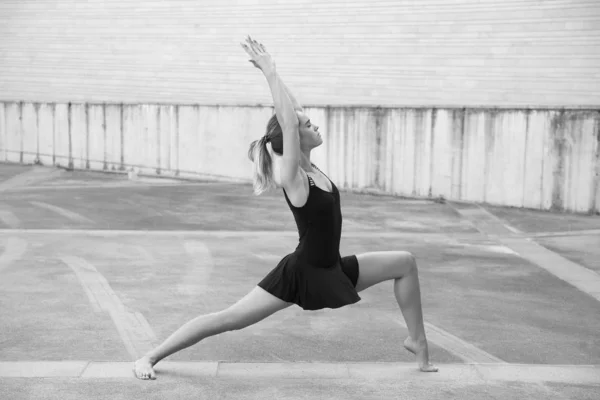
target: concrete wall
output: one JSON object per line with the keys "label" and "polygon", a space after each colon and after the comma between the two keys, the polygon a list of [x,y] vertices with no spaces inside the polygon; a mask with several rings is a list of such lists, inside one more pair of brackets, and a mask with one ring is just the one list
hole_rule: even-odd
{"label": "concrete wall", "polygon": [[270,93],[261,74],[249,64],[238,43],[248,33],[260,39],[274,55],[278,69],[303,104],[319,106],[492,107],[600,107],[600,0],[245,0],[1,0],[0,5],[0,100],[57,103],[103,103],[237,105],[271,105]]}
{"label": "concrete wall", "polygon": [[[316,107],[305,110],[320,128],[326,142],[313,153],[313,161],[322,167],[340,188],[412,196],[438,197],[520,207],[588,212],[600,212],[600,110],[547,110],[400,108],[346,108]],[[124,171],[136,166],[144,173],[186,177],[217,177],[251,182],[251,165],[247,157],[249,143],[263,134],[266,122],[273,112],[272,107],[233,107],[174,105],[139,105],[0,102],[0,161],[54,165],[83,169]]]}
{"label": "concrete wall", "polygon": [[0,160],[120,171],[136,165],[148,173],[196,177],[217,176],[248,181],[250,174],[246,153],[249,142],[262,134],[266,121],[272,112],[270,92],[261,73],[250,65],[238,42],[248,33],[263,41],[275,58],[280,74],[323,131],[327,142],[315,152],[315,162],[325,167],[339,186],[356,190],[378,190],[386,193],[450,198],[526,207],[580,211],[600,210],[598,145],[600,98],[600,1],[593,0],[305,0],[149,0],[0,0],[0,111]]}

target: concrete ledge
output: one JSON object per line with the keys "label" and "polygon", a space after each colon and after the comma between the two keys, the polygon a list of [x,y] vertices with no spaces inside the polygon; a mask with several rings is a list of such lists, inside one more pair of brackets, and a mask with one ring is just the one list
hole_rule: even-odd
{"label": "concrete ledge", "polygon": [[[421,373],[414,363],[241,363],[219,362],[160,362],[156,368],[158,377],[192,378],[287,379],[329,379],[388,380],[454,382],[476,385],[492,382],[558,383],[590,385],[600,385],[600,365],[541,365],[519,364],[436,364],[440,370],[436,373]],[[60,361],[16,361],[12,362],[0,362],[0,378],[28,378],[51,377],[97,379],[115,378],[128,379],[135,379],[132,369],[134,362]]]}
{"label": "concrete ledge", "polygon": [[79,377],[89,363],[88,361],[24,361],[4,362],[0,361],[0,377]]}
{"label": "concrete ledge", "polygon": [[596,366],[552,365],[525,365],[521,364],[513,365],[497,365],[477,365],[476,368],[484,380],[489,381],[537,382],[558,383],[587,384],[600,384],[600,366]]}
{"label": "concrete ledge", "polygon": [[263,378],[286,378],[303,379],[308,378],[313,379],[317,378],[322,379],[346,379],[350,378],[347,364],[339,363],[219,363],[218,377]]}
{"label": "concrete ledge", "polygon": [[[165,362],[157,365],[156,372],[162,375],[175,375],[183,377],[213,377],[217,376],[217,371],[219,366],[219,362]],[[134,378],[133,367],[133,361],[131,362],[90,362],[88,366],[81,375],[82,378]]]}
{"label": "concrete ledge", "polygon": [[464,383],[479,384],[485,383],[478,372],[476,367],[471,364],[434,364],[441,370],[435,373],[423,373],[417,368],[416,364],[398,363],[358,363],[354,364],[348,364],[350,378],[356,379],[375,380],[402,380],[453,381],[459,381]]}

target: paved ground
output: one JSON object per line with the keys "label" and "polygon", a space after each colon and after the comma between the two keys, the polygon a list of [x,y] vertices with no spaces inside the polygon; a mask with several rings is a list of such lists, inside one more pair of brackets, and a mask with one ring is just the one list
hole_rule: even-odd
{"label": "paved ground", "polygon": [[342,255],[381,250],[406,249],[416,254],[419,262],[427,331],[432,359],[441,368],[438,374],[417,373],[413,358],[400,344],[407,333],[389,282],[361,292],[362,302],[341,309],[307,312],[293,306],[250,328],[213,337],[158,364],[158,381],[140,382],[130,374],[130,362],[194,316],[222,309],[243,296],[298,243],[294,220],[280,192],[254,197],[249,185],[208,182],[194,183],[144,177],[132,182],[125,176],[0,164],[0,399],[146,399],[150,398],[241,399],[448,399],[495,399],[520,398],[593,399],[600,387],[600,217],[435,202],[343,193],[344,231],[341,246]]}

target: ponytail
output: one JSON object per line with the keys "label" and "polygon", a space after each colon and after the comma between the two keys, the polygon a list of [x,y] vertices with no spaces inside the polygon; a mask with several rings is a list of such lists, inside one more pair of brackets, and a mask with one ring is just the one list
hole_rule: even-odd
{"label": "ponytail", "polygon": [[[276,114],[273,114],[267,124],[266,134],[261,139],[253,141],[250,145],[248,153],[248,157],[253,163],[253,180],[254,194],[259,195],[273,188],[279,187],[273,178],[273,171],[272,158],[270,153],[283,155],[283,135],[281,127],[277,119]],[[269,142],[270,150],[267,146],[267,142]]]}
{"label": "ponytail", "polygon": [[253,141],[250,145],[248,153],[248,157],[253,163],[253,182],[254,194],[258,196],[266,191],[277,187],[272,175],[273,170],[272,165],[272,159],[266,145],[266,138],[262,137],[261,139]]}

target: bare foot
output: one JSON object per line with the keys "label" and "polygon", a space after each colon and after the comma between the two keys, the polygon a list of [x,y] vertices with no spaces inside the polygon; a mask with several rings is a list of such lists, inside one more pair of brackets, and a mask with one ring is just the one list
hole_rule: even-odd
{"label": "bare foot", "polygon": [[135,375],[138,379],[147,380],[149,379],[152,380],[156,379],[155,372],[153,368],[153,364],[146,355],[139,360],[135,361],[133,371]]}
{"label": "bare foot", "polygon": [[437,372],[438,368],[429,363],[428,347],[426,341],[422,342],[416,342],[409,336],[404,342],[404,346],[407,350],[416,355],[417,360],[420,370],[424,372]]}

